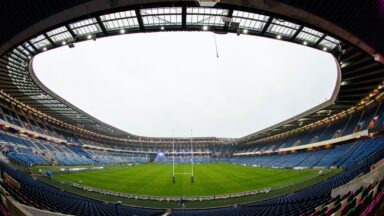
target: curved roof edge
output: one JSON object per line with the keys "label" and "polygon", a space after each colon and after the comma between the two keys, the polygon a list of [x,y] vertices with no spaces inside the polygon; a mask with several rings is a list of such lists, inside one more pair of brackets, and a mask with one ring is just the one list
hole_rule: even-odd
{"label": "curved roof edge", "polygon": [[299,121],[303,118],[311,114],[315,113],[328,107],[334,104],[337,98],[340,89],[342,76],[340,66],[336,58],[334,56],[334,60],[336,65],[337,70],[337,74],[335,86],[332,94],[330,98],[326,101],[314,107],[295,116],[285,120],[281,122],[266,128],[256,132],[240,138],[240,140],[251,138],[255,137],[263,133],[270,131],[274,129],[285,125],[291,123],[295,121]]}
{"label": "curved roof edge", "polygon": [[[40,21],[32,26],[19,33],[6,43],[0,46],[0,54],[2,54],[16,46],[20,42],[28,39],[30,36],[39,34],[48,28],[52,28],[62,23],[77,19],[84,16],[94,13],[137,5],[166,3],[171,4],[176,4],[174,1],[170,0],[163,0],[159,1],[153,0],[124,0],[116,1],[94,0],[93,1],[84,3],[58,13]],[[225,0],[221,0],[220,4],[225,4],[248,8],[265,11],[300,21],[300,22],[308,24],[327,31],[356,46],[373,56],[378,53],[375,48],[370,46],[353,34],[342,28],[332,23],[327,20],[298,8],[293,7],[287,4],[275,1],[276,0],[260,1]],[[192,2],[187,0],[179,0],[177,4],[188,3]]]}
{"label": "curved roof edge", "polygon": [[[2,54],[11,49],[23,41],[27,40],[31,36],[35,36],[45,30],[52,29],[62,23],[78,20],[80,18],[86,18],[87,15],[100,13],[107,10],[112,11],[126,7],[130,7],[135,5],[152,4],[156,5],[167,4],[192,4],[195,2],[187,1],[180,1],[176,3],[172,1],[165,0],[161,1],[145,0],[126,0],[114,1],[96,0],[94,1],[84,3],[58,13],[39,22],[19,33],[6,43],[0,46],[0,52]],[[234,6],[234,8],[247,8],[259,11],[264,11],[276,14],[282,17],[289,17],[289,20],[296,20],[307,25],[316,27],[334,35],[336,35],[349,43],[361,49],[371,56],[377,54],[374,48],[371,47],[354,35],[338,26],[324,19],[301,9],[293,7],[283,3],[271,0],[272,1],[252,1],[230,0],[222,0],[221,5]],[[333,97],[336,91],[336,89],[330,100],[299,115],[278,124],[279,125],[296,120],[317,110],[323,109],[333,104],[337,100]],[[41,88],[68,106],[72,107],[77,111],[88,116],[88,115],[66,101],[45,87],[45,90],[34,78],[34,82]],[[246,138],[272,129],[270,127],[256,133],[246,136]],[[336,87],[338,92],[340,88],[340,79]],[[338,64],[338,72],[340,72],[340,68]]]}
{"label": "curved roof edge", "polygon": [[30,75],[33,81],[40,88],[45,92],[57,99],[64,104],[69,107],[70,107],[76,111],[85,115],[89,118],[101,124],[105,124],[109,126],[108,127],[112,128],[115,130],[120,132],[121,133],[126,135],[127,137],[136,136],[127,132],[112,126],[96,118],[80,109],[73,104],[69,102],[60,96],[55,93],[42,83],[36,75],[33,68],[33,62],[34,58],[33,57],[30,61],[28,66]]}

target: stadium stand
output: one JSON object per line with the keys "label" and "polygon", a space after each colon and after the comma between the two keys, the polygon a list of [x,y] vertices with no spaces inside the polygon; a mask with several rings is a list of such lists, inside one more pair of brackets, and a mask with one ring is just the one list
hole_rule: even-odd
{"label": "stadium stand", "polygon": [[62,191],[58,189],[40,182],[25,174],[10,167],[2,162],[0,162],[0,167],[3,177],[5,172],[6,173],[16,180],[20,185],[19,189],[4,181],[1,184],[18,202],[38,208],[56,212],[75,215],[158,215],[163,211],[159,210],[128,207],[121,205],[111,204],[107,204],[103,202],[89,199],[77,195]]}
{"label": "stadium stand", "polygon": [[329,167],[333,166],[347,168],[351,165],[353,161],[357,161],[374,151],[380,151],[384,149],[384,136],[380,136],[374,138],[355,141],[337,146],[331,149],[326,149],[306,152],[298,153],[257,156],[244,156],[232,157],[224,159],[226,161],[232,163],[242,164],[263,166],[280,168],[295,167]]}
{"label": "stadium stand", "polygon": [[[384,136],[377,134],[372,137],[363,136],[327,146],[323,148],[305,149],[294,152],[278,152],[284,148],[303,146],[315,142],[320,142],[326,139],[331,140],[341,136],[334,134],[352,135],[356,132],[368,129],[368,125],[360,122],[369,122],[382,112],[381,108],[372,107],[366,112],[362,111],[356,115],[313,129],[306,133],[296,134],[284,139],[268,143],[254,145],[238,150],[235,145],[223,146],[219,149],[212,147],[201,145],[196,150],[204,153],[193,158],[193,163],[201,163],[224,162],[276,168],[290,168],[337,167],[345,169],[341,174],[318,184],[294,193],[251,204],[242,205],[235,208],[224,208],[205,210],[174,210],[170,215],[195,215],[200,214],[215,215],[252,215],[256,212],[260,215],[289,215],[293,214],[314,215],[325,213],[338,212],[342,214],[348,214],[368,212],[375,210],[382,196],[368,196],[363,203],[353,201],[351,193],[348,197],[330,198],[330,192],[333,188],[341,186],[360,174],[366,172],[366,167],[380,158],[379,156],[384,150]],[[172,151],[172,145],[157,145],[157,148],[135,148],[140,150],[149,151],[145,153],[135,153],[127,151],[100,150],[84,147],[88,146],[100,146],[100,144],[82,137],[80,138],[56,129],[53,133],[44,133],[50,136],[54,134],[57,138],[65,138],[66,144],[53,142],[20,135],[17,131],[7,130],[0,132],[0,140],[3,144],[1,148],[3,153],[13,162],[26,167],[31,167],[35,165],[74,165],[124,163],[150,163],[148,153],[151,149],[153,154]],[[61,213],[81,215],[114,215],[135,212],[139,215],[156,215],[161,213],[165,210],[135,208],[108,204],[60,191],[36,180],[2,163],[1,170],[16,179],[21,185],[21,190],[16,189],[11,185],[3,182],[2,186],[19,202],[37,208]],[[191,163],[191,157],[180,155],[174,159],[176,164]],[[173,163],[173,158],[169,156],[161,157],[157,156],[153,162],[158,163]],[[178,152],[188,151],[189,142],[176,145]],[[69,208],[54,201],[59,199],[63,203],[71,203],[67,200],[71,198],[74,208]],[[35,131],[52,131],[41,124],[35,127]],[[252,153],[260,151],[260,155],[242,155],[236,156],[236,153]],[[15,123],[15,119],[7,118],[10,125]],[[21,115],[14,112],[13,118]],[[372,187],[358,192],[369,190],[376,187]],[[25,194],[36,194],[30,197]],[[380,121],[375,127],[380,127]],[[348,206],[343,200],[348,200]],[[315,197],[308,194],[317,194]],[[368,194],[364,193],[363,199]],[[46,193],[51,195],[46,197]]]}
{"label": "stadium stand", "polygon": [[156,157],[155,163],[168,164],[173,164],[171,163],[181,164],[190,164],[192,159],[193,161],[193,163],[197,164],[208,163],[212,163],[218,161],[216,160],[210,156],[206,156],[204,157],[200,156],[194,157],[178,157],[176,156],[173,162],[173,158],[171,157],[166,157],[162,156],[160,157]]}
{"label": "stadium stand", "polygon": [[[323,204],[332,199],[329,199],[332,189],[343,185],[363,173],[369,172],[370,166],[376,162],[384,156],[384,151],[376,151],[378,152],[373,152],[365,156],[365,160],[361,161],[355,161],[354,165],[350,167],[343,172],[334,177],[333,177],[315,185],[288,195],[281,196],[252,204],[242,205],[238,207],[203,210],[177,210],[170,215],[251,215],[297,215],[306,213],[313,210],[318,206]],[[373,204],[370,200],[364,202]]]}
{"label": "stadium stand", "polygon": [[[209,210],[194,210],[184,211],[177,210],[171,215],[195,215],[202,214],[202,211],[207,215],[235,215],[241,213],[247,214],[257,212],[257,215],[269,214],[270,215],[288,215],[300,213],[304,213],[324,203],[336,202],[336,200],[328,198],[332,189],[348,182],[357,176],[361,173],[365,173],[373,163],[383,156],[383,151],[379,151],[366,155],[363,163],[356,161],[345,171],[334,177],[318,184],[294,193],[271,199],[253,204],[249,204],[234,208],[226,208]],[[13,197],[21,203],[52,211],[57,211],[70,214],[83,215],[116,215],[117,210],[122,215],[126,215],[122,212],[137,212],[138,215],[155,215],[160,213],[160,210],[138,209],[123,206],[119,206],[115,209],[113,205],[91,200],[61,191],[44,184],[21,172],[16,170],[1,162],[0,168],[3,175],[6,173],[14,178],[21,185],[19,190],[15,189],[11,184],[7,184],[5,180],[1,185],[8,190]],[[375,196],[369,195],[361,206],[361,210],[373,201],[377,202]],[[353,208],[352,202],[346,207],[335,205],[332,211],[337,211],[340,206],[343,212]],[[366,191],[375,188],[375,195],[377,194],[378,187],[370,186]],[[352,196],[339,198],[341,200],[352,200]],[[68,203],[72,203],[69,208]],[[364,193],[364,199],[367,192]],[[373,202],[371,205],[375,206]]]}
{"label": "stadium stand", "polygon": [[303,215],[350,215],[372,215],[379,208],[381,201],[382,203],[384,188],[383,189],[384,181],[383,174],[384,170],[384,166],[382,164],[377,167],[371,168],[371,171],[365,175],[361,176],[338,188],[332,190],[332,194],[331,198],[315,208],[308,211],[302,214]]}

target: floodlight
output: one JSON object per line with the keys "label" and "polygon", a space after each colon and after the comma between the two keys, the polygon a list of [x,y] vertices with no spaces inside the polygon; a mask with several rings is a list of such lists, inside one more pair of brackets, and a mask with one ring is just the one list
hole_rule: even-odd
{"label": "floodlight", "polygon": [[243,33],[246,34],[248,33],[248,30],[247,29],[243,29]]}
{"label": "floodlight", "polygon": [[281,35],[277,35],[277,39],[281,39],[282,38]]}
{"label": "floodlight", "polygon": [[230,27],[235,29],[239,29],[240,23],[236,22],[231,22],[229,26]]}
{"label": "floodlight", "polygon": [[126,33],[125,32],[125,29],[121,29],[120,32],[122,34]]}
{"label": "floodlight", "polygon": [[62,45],[66,45],[66,42],[64,41],[63,40]]}
{"label": "floodlight", "polygon": [[206,26],[203,26],[203,30],[205,31],[208,30],[208,26],[204,25]]}
{"label": "floodlight", "polygon": [[91,39],[92,37],[92,35],[88,35],[87,38],[87,39]]}
{"label": "floodlight", "polygon": [[48,49],[45,47],[44,46],[43,51],[46,51]]}
{"label": "floodlight", "polygon": [[384,64],[384,57],[381,55],[377,53],[373,55],[375,61],[380,62]]}
{"label": "floodlight", "polygon": [[324,46],[323,51],[327,51],[327,48],[325,47]]}
{"label": "floodlight", "polygon": [[164,26],[161,26],[161,30],[164,30],[165,29]]}
{"label": "floodlight", "polygon": [[306,40],[305,42],[304,40],[303,45],[307,45],[308,44]]}
{"label": "floodlight", "polygon": [[228,26],[230,26],[230,25],[232,22],[232,17],[222,17],[222,21]]}

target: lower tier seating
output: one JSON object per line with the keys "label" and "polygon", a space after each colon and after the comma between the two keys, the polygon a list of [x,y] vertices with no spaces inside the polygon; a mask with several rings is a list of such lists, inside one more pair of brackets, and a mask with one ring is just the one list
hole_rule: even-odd
{"label": "lower tier seating", "polygon": [[[337,175],[312,186],[306,188],[292,193],[261,201],[232,207],[199,210],[175,209],[169,215],[261,215],[290,215],[311,214],[318,211],[317,207],[327,205],[328,212],[328,204],[337,201],[330,198],[331,190],[347,183],[358,176],[370,171],[370,166],[384,157],[383,144],[383,136],[374,138],[355,143],[350,143],[341,156],[347,157],[338,158],[334,163],[344,164],[344,171]],[[109,216],[122,215],[162,215],[166,210],[158,209],[154,209],[138,208],[104,202],[84,197],[60,190],[37,180],[32,177],[13,168],[4,162],[0,162],[0,167],[2,178],[6,172],[20,184],[20,190],[5,181],[2,185],[16,200],[23,204],[50,211],[74,215],[105,215]],[[270,157],[271,164],[292,164],[315,163],[310,159],[316,152],[307,152],[298,154],[262,156],[262,160],[258,157],[247,157],[246,160],[264,161],[265,157]],[[355,212],[358,210],[353,210],[357,205],[353,198],[347,197],[347,207],[341,205],[337,209],[332,207],[334,212],[341,211],[342,213]],[[374,196],[367,196],[371,199],[362,199],[366,202],[360,205],[367,207],[372,207],[374,211],[373,201],[378,202]],[[322,157],[316,156],[316,160],[320,161],[333,151],[329,149],[323,151]],[[369,211],[360,207],[359,212]],[[340,200],[345,200],[346,197],[341,197]],[[364,148],[359,147],[364,144]]]}
{"label": "lower tier seating", "polygon": [[302,214],[301,216],[314,216],[323,215],[327,216],[334,215],[345,215],[349,216],[354,215],[371,215],[377,208],[379,204],[383,201],[384,197],[384,180],[375,184],[371,184],[367,187],[362,187],[358,190],[354,192],[349,191],[349,192],[341,197],[339,196],[329,199],[325,202],[314,209],[309,210],[309,211]]}
{"label": "lower tier seating", "polygon": [[[269,216],[298,215],[313,211],[316,207],[325,203],[330,199],[331,190],[347,183],[356,177],[363,173],[368,173],[372,164],[384,157],[384,151],[374,151],[367,155],[361,160],[357,161],[352,165],[346,168],[346,170],[335,176],[322,182],[307,188],[297,191],[293,193],[250,204],[242,205],[238,207],[217,208],[206,210],[175,210],[170,214],[174,216],[195,216],[206,215],[211,216],[215,215],[232,216],[240,215],[261,216],[267,215]],[[366,203],[370,203],[368,199]]]}
{"label": "lower tier seating", "polygon": [[20,190],[9,184],[3,181],[2,185],[16,200],[23,204],[50,211],[73,215],[82,215],[87,216],[91,215],[96,216],[113,216],[117,215],[121,216],[144,215],[158,215],[162,214],[163,210],[139,208],[130,207],[122,205],[107,203],[87,198],[67,192],[65,192],[37,180],[11,167],[3,162],[0,162],[0,168],[3,176],[4,172],[13,177],[20,185]]}

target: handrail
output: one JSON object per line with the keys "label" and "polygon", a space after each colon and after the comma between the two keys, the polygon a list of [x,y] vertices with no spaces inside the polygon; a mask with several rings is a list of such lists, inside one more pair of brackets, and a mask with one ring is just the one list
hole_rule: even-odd
{"label": "handrail", "polygon": [[149,200],[164,201],[179,201],[183,200],[188,201],[193,201],[214,200],[227,199],[229,198],[245,196],[250,195],[255,195],[261,193],[269,193],[272,189],[273,188],[269,187],[257,190],[242,192],[227,194],[216,195],[204,196],[154,196],[134,194],[131,194],[115,192],[91,187],[82,185],[77,183],[73,183],[73,187],[87,191],[99,193],[105,195],[110,195],[119,197],[123,197],[133,199]]}

